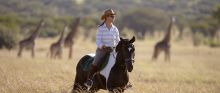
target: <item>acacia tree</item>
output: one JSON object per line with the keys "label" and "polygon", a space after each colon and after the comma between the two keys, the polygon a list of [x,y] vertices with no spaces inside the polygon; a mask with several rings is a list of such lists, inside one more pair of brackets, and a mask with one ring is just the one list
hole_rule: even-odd
{"label": "acacia tree", "polygon": [[[152,35],[153,35],[154,31],[157,30],[164,30],[168,24],[169,18],[168,14],[160,10],[148,8],[139,8],[141,9],[136,9],[126,12],[128,13],[123,14],[118,23],[120,25],[119,28],[120,31],[124,28],[122,27],[126,27],[133,30],[138,39],[144,39],[145,33],[148,32]],[[163,16],[160,15],[163,14]]]}
{"label": "acacia tree", "polygon": [[[216,6],[213,12],[213,18],[216,19],[217,19],[218,23],[217,22],[216,28],[219,29],[220,23],[220,4],[216,5]],[[219,41],[220,37],[219,34],[217,34],[216,33],[220,33],[219,32],[219,30],[216,30],[216,32],[215,34],[217,35],[216,36],[219,43],[220,39]]]}
{"label": "acacia tree", "polygon": [[213,17],[218,20],[219,24],[220,22],[220,4],[218,4],[214,10],[213,13]]}

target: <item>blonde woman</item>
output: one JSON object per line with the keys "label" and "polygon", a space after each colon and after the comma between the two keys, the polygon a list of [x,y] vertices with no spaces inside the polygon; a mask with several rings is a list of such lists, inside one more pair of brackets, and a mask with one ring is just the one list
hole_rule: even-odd
{"label": "blonde woman", "polygon": [[91,87],[93,83],[92,79],[98,68],[96,67],[100,65],[102,61],[101,60],[107,53],[111,52],[111,50],[112,48],[117,46],[118,42],[120,41],[119,32],[117,28],[113,23],[115,19],[115,13],[112,9],[108,9],[106,10],[105,10],[103,15],[101,16],[101,20],[103,20],[103,23],[100,24],[98,28],[96,39],[96,46],[97,44],[96,54],[94,60],[92,64],[92,67],[88,74],[86,83],[84,84],[88,87]]}

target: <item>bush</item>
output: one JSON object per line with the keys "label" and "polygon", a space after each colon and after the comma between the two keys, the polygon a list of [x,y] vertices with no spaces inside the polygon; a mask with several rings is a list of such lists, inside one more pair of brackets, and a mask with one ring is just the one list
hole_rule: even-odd
{"label": "bush", "polygon": [[213,41],[211,42],[210,42],[209,46],[212,47],[220,47],[220,43],[218,42]]}
{"label": "bush", "polygon": [[204,35],[200,32],[196,31],[198,32],[194,32],[193,37],[193,44],[194,46],[198,46],[204,43],[205,43],[205,39]]}
{"label": "bush", "polygon": [[220,47],[220,42],[219,42],[216,40],[212,39],[208,39],[206,43],[207,45],[213,48],[216,47]]}
{"label": "bush", "polygon": [[18,33],[15,32],[17,31],[12,31],[3,26],[0,26],[0,49],[5,48],[10,50],[11,49],[15,47],[18,39]]}

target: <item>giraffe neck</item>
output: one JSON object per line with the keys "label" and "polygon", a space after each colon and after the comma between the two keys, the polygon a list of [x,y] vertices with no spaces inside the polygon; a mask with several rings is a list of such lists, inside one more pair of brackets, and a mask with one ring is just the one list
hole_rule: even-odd
{"label": "giraffe neck", "polygon": [[34,32],[33,32],[29,38],[32,40],[36,40],[34,39],[39,35],[40,29],[42,25],[42,20],[38,25]]}
{"label": "giraffe neck", "polygon": [[167,31],[163,40],[165,42],[169,43],[171,38],[171,31],[173,24],[173,22],[172,19],[168,27]]}
{"label": "giraffe neck", "polygon": [[77,20],[73,23],[73,26],[70,33],[68,35],[66,39],[71,40],[69,39],[73,39],[73,38],[76,33],[76,31],[78,27],[79,23],[79,19],[75,19]]}
{"label": "giraffe neck", "polygon": [[61,33],[60,37],[58,41],[58,43],[61,43],[59,44],[63,43],[64,32],[67,30],[67,26],[64,26],[64,28],[62,32]]}

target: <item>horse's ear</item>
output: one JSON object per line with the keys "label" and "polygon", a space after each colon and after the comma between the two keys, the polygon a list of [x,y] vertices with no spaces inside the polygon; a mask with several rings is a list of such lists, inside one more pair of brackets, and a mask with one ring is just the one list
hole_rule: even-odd
{"label": "horse's ear", "polygon": [[121,37],[120,36],[120,41],[124,41],[125,40]]}
{"label": "horse's ear", "polygon": [[135,42],[135,37],[133,36],[131,40],[128,42],[131,43]]}

